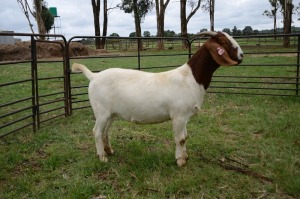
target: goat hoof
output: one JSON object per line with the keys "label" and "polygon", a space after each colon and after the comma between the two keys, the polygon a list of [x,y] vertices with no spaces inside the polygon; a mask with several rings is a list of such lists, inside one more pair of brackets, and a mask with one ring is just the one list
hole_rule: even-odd
{"label": "goat hoof", "polygon": [[187,159],[185,159],[179,158],[181,159],[177,159],[177,164],[180,168],[181,167],[185,166],[187,161],[185,160]]}
{"label": "goat hoof", "polygon": [[108,157],[107,159],[106,155],[99,155],[99,157],[100,161],[104,162],[108,162]]}
{"label": "goat hoof", "polygon": [[104,149],[108,156],[109,155],[113,155],[114,153],[113,149],[109,147],[105,147]]}

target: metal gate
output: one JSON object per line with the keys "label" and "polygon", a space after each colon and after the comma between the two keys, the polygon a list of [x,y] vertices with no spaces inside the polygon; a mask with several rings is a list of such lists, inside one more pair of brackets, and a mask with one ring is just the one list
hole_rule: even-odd
{"label": "metal gate", "polygon": [[[66,61],[66,41],[64,37],[59,35],[49,35],[49,38],[54,37],[61,38],[61,41],[42,41],[35,39],[40,35],[26,34],[9,34],[1,33],[1,36],[15,36],[29,38],[28,47],[30,51],[31,57],[20,60],[12,61],[6,61],[0,62],[0,67],[5,69],[0,75],[0,132],[0,138],[30,126],[35,131],[42,123],[61,116],[65,116],[69,114],[68,92],[68,85]],[[59,48],[61,53],[55,60],[43,60],[39,59],[40,48],[45,48],[45,46],[50,46],[54,48]],[[21,50],[27,50],[26,48]],[[21,54],[23,52],[17,52]]]}

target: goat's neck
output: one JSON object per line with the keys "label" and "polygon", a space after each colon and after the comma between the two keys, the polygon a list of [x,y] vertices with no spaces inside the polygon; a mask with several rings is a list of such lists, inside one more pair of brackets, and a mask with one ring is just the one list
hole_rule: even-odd
{"label": "goat's neck", "polygon": [[205,46],[204,44],[192,57],[188,62],[188,64],[191,68],[194,77],[197,83],[204,86],[205,90],[207,89],[211,81],[214,71],[221,65],[217,64]]}

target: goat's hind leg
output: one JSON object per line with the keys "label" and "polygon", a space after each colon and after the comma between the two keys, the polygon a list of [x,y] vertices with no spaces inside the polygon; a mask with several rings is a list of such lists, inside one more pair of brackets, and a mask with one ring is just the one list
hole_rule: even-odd
{"label": "goat's hind leg", "polygon": [[114,117],[112,117],[108,119],[103,135],[104,149],[104,150],[107,154],[108,155],[113,155],[114,153],[112,148],[110,144],[109,137],[109,129],[111,126],[114,120]]}
{"label": "goat's hind leg", "polygon": [[104,162],[106,162],[108,161],[107,154],[104,148],[105,146],[105,142],[103,138],[103,134],[107,125],[108,121],[108,117],[104,117],[103,115],[95,115],[96,117],[96,122],[93,130],[95,141],[97,151],[97,155],[98,155],[100,160]]}

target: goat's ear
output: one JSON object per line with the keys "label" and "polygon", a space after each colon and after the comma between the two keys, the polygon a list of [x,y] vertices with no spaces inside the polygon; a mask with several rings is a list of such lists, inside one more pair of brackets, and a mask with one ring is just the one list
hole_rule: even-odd
{"label": "goat's ear", "polygon": [[209,41],[207,44],[207,47],[214,60],[220,65],[225,66],[237,65],[238,63],[238,62],[231,59],[227,52],[222,46],[217,43],[213,41]]}

